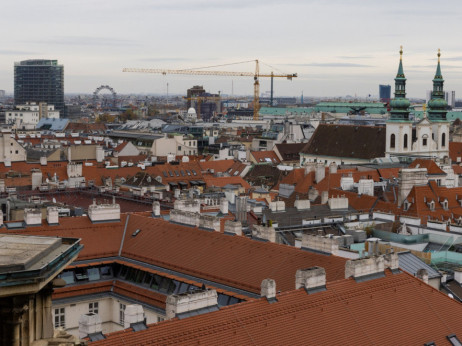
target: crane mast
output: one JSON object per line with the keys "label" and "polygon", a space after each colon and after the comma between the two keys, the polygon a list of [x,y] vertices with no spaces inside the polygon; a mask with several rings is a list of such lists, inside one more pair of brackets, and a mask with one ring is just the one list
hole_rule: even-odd
{"label": "crane mast", "polygon": [[[168,74],[197,75],[229,76],[234,77],[254,77],[254,100],[253,98],[254,108],[253,119],[258,121],[260,105],[259,99],[260,89],[259,78],[263,77],[265,78],[270,77],[271,81],[276,77],[283,77],[289,80],[298,76],[296,73],[292,74],[274,74],[272,71],[271,74],[260,74],[259,60],[255,60],[256,65],[254,73],[250,72],[219,71],[209,70],[187,69],[181,69],[177,70],[169,69],[157,69],[135,68],[124,68],[122,72],[148,73],[161,74],[165,75]],[[272,104],[272,97],[271,102]]]}

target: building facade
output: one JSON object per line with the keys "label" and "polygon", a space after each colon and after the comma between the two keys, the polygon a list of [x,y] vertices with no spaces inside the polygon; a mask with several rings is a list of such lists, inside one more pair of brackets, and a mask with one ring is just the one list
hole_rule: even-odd
{"label": "building facade", "polygon": [[389,102],[391,98],[391,86],[389,85],[379,85],[379,97],[381,102]]}
{"label": "building facade", "polygon": [[390,103],[391,109],[389,118],[386,125],[386,157],[398,157],[411,160],[415,158],[438,158],[442,159],[449,156],[449,123],[446,118],[447,108],[443,86],[444,81],[442,77],[440,65],[440,52],[438,52],[438,61],[436,73],[433,82],[433,90],[428,105],[428,110],[420,121],[415,124],[409,117],[409,111],[410,103],[406,96],[406,79],[404,73],[402,61],[402,48],[400,51],[400,60],[398,72],[395,78],[395,97]]}
{"label": "building facade", "polygon": [[14,100],[16,105],[22,105],[30,102],[34,102],[38,103],[43,102],[54,105],[56,110],[64,113],[64,69],[63,65],[59,65],[57,60],[51,60],[35,59],[16,62],[14,66]]}
{"label": "building facade", "polygon": [[59,119],[60,115],[59,111],[55,110],[53,105],[49,105],[45,103],[41,103],[37,104],[32,102],[24,105],[17,105],[15,110],[7,111],[5,113],[5,123],[9,124],[14,125],[18,128],[28,125],[37,125],[41,118],[48,118]]}

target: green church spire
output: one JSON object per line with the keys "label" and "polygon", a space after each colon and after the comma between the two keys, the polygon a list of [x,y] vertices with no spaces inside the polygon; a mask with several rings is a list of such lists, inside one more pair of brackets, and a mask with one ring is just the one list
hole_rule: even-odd
{"label": "green church spire", "polygon": [[403,65],[402,60],[403,49],[402,45],[399,52],[400,56],[399,66],[397,74],[395,78],[395,88],[394,99],[390,103],[391,110],[389,120],[396,121],[409,121],[409,110],[410,102],[406,98],[406,92],[405,88],[406,84],[406,79],[404,73]]}
{"label": "green church spire", "polygon": [[431,100],[428,103],[428,118],[432,121],[446,121],[447,103],[445,99],[445,94],[443,89],[444,81],[442,76],[440,62],[440,58],[441,54],[438,48],[438,60],[436,72],[433,81],[433,88]]}

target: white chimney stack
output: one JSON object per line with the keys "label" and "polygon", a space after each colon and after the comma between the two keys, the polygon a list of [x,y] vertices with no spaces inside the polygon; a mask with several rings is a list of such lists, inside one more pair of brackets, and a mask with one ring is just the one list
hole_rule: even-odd
{"label": "white chimney stack", "polygon": [[133,324],[141,322],[144,322],[145,318],[144,311],[142,306],[138,304],[134,304],[130,305],[127,305],[124,312],[124,329],[128,328]]}
{"label": "white chimney stack", "polygon": [[238,235],[242,235],[242,223],[238,221],[236,221],[226,220],[224,224],[224,232],[226,233]]}
{"label": "white chimney stack", "polygon": [[59,215],[58,208],[54,206],[49,206],[51,207],[47,207],[47,223],[50,225],[58,225],[59,223]]}
{"label": "white chimney stack", "polygon": [[324,268],[320,267],[311,267],[313,268],[301,269],[297,270],[296,275],[296,289],[303,287],[308,291],[316,289],[325,289],[326,281],[326,273]]}
{"label": "white chimney stack", "polygon": [[152,212],[154,217],[160,217],[160,202],[156,201],[153,201],[152,208]]}
{"label": "white chimney stack", "polygon": [[166,304],[166,319],[170,319],[174,318],[179,314],[185,313],[190,311],[194,311],[210,307],[216,306],[218,311],[218,307],[217,292],[214,290],[198,290],[188,293],[178,294],[174,294],[167,297]]}
{"label": "white chimney stack", "polygon": [[275,299],[276,295],[276,284],[275,280],[271,279],[264,279],[261,284],[261,297],[266,297],[268,300]]}
{"label": "white chimney stack", "polygon": [[102,332],[102,322],[100,316],[97,314],[92,313],[88,313],[88,314],[81,315],[78,322],[79,324],[79,338],[82,339],[87,337],[88,335],[96,333]]}
{"label": "white chimney stack", "polygon": [[27,226],[37,226],[41,225],[42,219],[42,215],[40,209],[30,208],[25,208],[24,211],[24,220]]}

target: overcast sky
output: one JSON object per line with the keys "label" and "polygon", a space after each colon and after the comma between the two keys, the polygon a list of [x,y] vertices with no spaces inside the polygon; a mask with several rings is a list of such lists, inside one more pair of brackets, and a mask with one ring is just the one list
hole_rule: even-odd
{"label": "overcast sky", "polygon": [[[404,45],[404,66],[407,79],[407,89],[409,97],[425,97],[425,91],[430,89],[436,66],[436,49],[441,48],[442,73],[445,80],[445,90],[456,90],[456,98],[462,98],[462,47],[460,40],[462,25],[462,1],[458,0],[361,0],[356,1],[270,0],[123,0],[6,0],[1,3],[3,32],[0,50],[0,88],[13,92],[13,67],[15,61],[40,58],[57,59],[65,68],[65,93],[92,93],[99,85],[110,85],[118,93],[166,93],[168,83],[170,93],[184,93],[189,86],[200,84],[209,92],[251,94],[254,90],[252,77],[211,77],[122,73],[123,67],[162,68],[179,69],[223,64],[258,59],[274,68],[275,72],[298,73],[299,77],[291,81],[275,78],[275,95],[282,96],[311,96],[378,95],[378,84],[393,84],[399,61],[399,46]],[[254,71],[254,63],[214,68],[226,71]],[[261,79],[261,91],[269,90],[269,79]],[[264,65],[260,69],[266,73],[272,70]]]}

